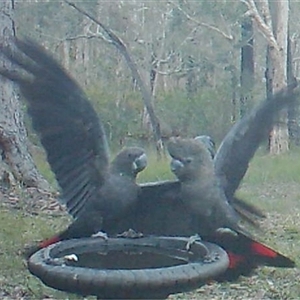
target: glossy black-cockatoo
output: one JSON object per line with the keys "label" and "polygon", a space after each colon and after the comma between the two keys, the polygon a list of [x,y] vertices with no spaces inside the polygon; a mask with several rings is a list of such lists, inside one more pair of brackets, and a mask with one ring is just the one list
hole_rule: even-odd
{"label": "glossy black-cockatoo", "polygon": [[147,162],[144,150],[138,147],[131,147],[123,149],[110,164],[108,146],[103,126],[97,115],[83,91],[78,85],[57,62],[48,55],[43,48],[31,41],[23,41],[16,39],[11,47],[5,47],[1,49],[2,55],[12,63],[14,70],[0,69],[0,75],[16,83],[27,102],[28,110],[34,128],[40,136],[41,142],[46,151],[49,164],[61,189],[60,202],[66,205],[67,210],[76,220],[65,230],[57,235],[41,243],[38,247],[44,247],[57,241],[74,238],[87,237],[101,231],[104,222],[109,224],[121,217],[124,212],[136,203],[140,187],[135,182],[137,174],[145,168]]}
{"label": "glossy black-cockatoo", "polygon": [[[41,136],[41,141],[47,152],[48,160],[62,191],[62,199],[75,220],[66,231],[40,245],[45,246],[60,239],[87,236],[102,230],[110,234],[118,234],[131,228],[145,234],[189,236],[202,232],[203,223],[199,211],[192,209],[182,196],[181,184],[180,180],[144,184],[137,187],[134,183],[135,175],[145,167],[144,150],[134,148],[133,153],[122,152],[110,166],[108,162],[107,144],[103,127],[83,92],[78,86],[54,60],[47,55],[44,49],[32,42],[15,40],[16,49],[3,48],[2,53],[17,67],[17,71],[0,70],[1,75],[17,83],[28,102],[28,111],[32,118],[33,126]],[[258,146],[268,135],[278,111],[292,101],[296,94],[291,88],[277,94],[271,99],[266,100],[232,128],[222,143],[213,160],[215,174],[219,179],[220,185],[230,205],[241,207],[250,213],[257,213],[252,207],[235,198],[234,194],[239,185]],[[120,169],[119,158],[130,164],[126,171]],[[210,157],[214,156],[212,151]]]}
{"label": "glossy black-cockatoo", "polygon": [[[180,236],[191,236],[197,233],[203,238],[223,246],[228,252],[230,259],[230,269],[224,275],[224,279],[233,279],[242,274],[247,274],[258,265],[265,265],[281,267],[294,267],[294,262],[268,247],[252,240],[251,236],[240,228],[238,222],[245,212],[253,216],[259,214],[259,210],[245,203],[234,195],[246,172],[250,161],[261,143],[267,139],[269,133],[276,121],[280,110],[294,103],[299,95],[299,90],[295,83],[263,101],[247,115],[234,125],[225,137],[214,156],[209,140],[205,137],[204,144],[202,138],[188,141],[186,146],[177,146],[171,142],[169,149],[171,155],[178,163],[173,163],[174,173],[178,165],[182,167],[183,174],[178,176],[179,180],[149,183],[142,185],[142,191],[139,197],[138,205],[121,220],[113,226],[104,227],[105,231],[111,234],[117,233],[129,228],[148,234]],[[230,229],[224,230],[223,226]]]}
{"label": "glossy black-cockatoo", "polygon": [[216,174],[213,160],[207,146],[199,140],[178,138],[176,139],[171,139],[168,145],[168,151],[172,158],[171,165],[171,169],[177,177],[181,183],[180,192],[180,196],[190,210],[197,214],[202,223],[197,232],[203,239],[217,244],[221,246],[227,251],[230,260],[229,271],[222,276],[233,276],[242,273],[246,274],[259,264],[262,264],[281,267],[294,267],[293,261],[261,243],[254,240],[239,224],[240,219],[237,213],[230,204],[220,182],[220,178]]}

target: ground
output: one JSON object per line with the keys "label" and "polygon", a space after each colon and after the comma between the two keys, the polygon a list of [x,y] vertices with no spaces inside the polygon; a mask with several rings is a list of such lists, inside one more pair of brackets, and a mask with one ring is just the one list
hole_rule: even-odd
{"label": "ground", "polygon": [[[13,188],[9,190],[0,189],[0,262],[1,266],[0,283],[0,299],[80,299],[80,297],[56,291],[45,286],[28,272],[22,254],[24,247],[32,242],[49,236],[65,227],[70,221],[63,208],[56,201],[57,194],[44,193],[35,189],[25,189]],[[238,193],[240,197],[261,207],[268,215],[261,225],[261,231],[254,231],[261,241],[293,259],[299,266],[300,242],[300,203],[299,199],[300,189],[300,162],[298,153],[295,151],[289,154],[278,157],[261,155],[254,159],[250,166],[249,171]],[[300,272],[299,268],[289,269],[284,269],[260,267],[249,277],[242,277],[234,283],[218,283],[212,282],[189,293],[171,295],[169,299],[298,299],[300,294]],[[147,174],[141,181],[147,181],[151,180]]]}

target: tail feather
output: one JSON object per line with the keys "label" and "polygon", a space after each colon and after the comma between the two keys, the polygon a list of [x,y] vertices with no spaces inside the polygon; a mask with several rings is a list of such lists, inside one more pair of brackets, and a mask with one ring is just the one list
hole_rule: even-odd
{"label": "tail feather", "polygon": [[42,249],[43,248],[49,247],[48,246],[58,242],[61,240],[59,236],[54,236],[50,238],[43,241],[39,243],[39,247]]}
{"label": "tail feather", "polygon": [[60,241],[61,240],[59,236],[54,236],[50,238],[38,243],[38,244],[26,246],[23,252],[23,256],[28,260],[33,254],[42,249],[48,247],[48,246]]}
{"label": "tail feather", "polygon": [[289,258],[266,246],[256,241],[252,240],[250,245],[251,249],[252,255],[256,257],[263,262],[264,266],[265,265],[276,267],[292,268],[295,267],[295,262]]}
{"label": "tail feather", "polygon": [[218,280],[222,281],[235,280],[241,275],[245,276],[250,275],[257,266],[268,266],[286,268],[291,268],[295,267],[295,262],[291,259],[283,255],[269,247],[257,241],[241,232],[236,232],[230,233],[230,231],[219,231],[214,237],[209,239],[210,241],[222,246],[227,253],[229,258],[229,265],[228,269]]}
{"label": "tail feather", "polygon": [[79,238],[86,237],[88,237],[97,232],[90,226],[90,222],[89,224],[87,219],[78,218],[68,226],[68,228],[61,232],[47,239],[40,242],[36,245],[35,246],[31,246],[27,249],[25,249],[24,254],[25,257],[28,258],[34,253],[39,250],[47,247],[51,245],[60,241]]}
{"label": "tail feather", "polygon": [[253,204],[247,203],[247,202],[236,197],[233,197],[232,201],[230,203],[238,212],[241,211],[250,215],[253,217],[261,219],[266,218],[266,216],[264,212],[259,208]]}

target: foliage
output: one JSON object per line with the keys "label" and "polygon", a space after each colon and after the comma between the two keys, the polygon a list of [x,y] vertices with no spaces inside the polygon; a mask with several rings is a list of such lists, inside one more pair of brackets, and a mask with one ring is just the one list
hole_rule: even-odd
{"label": "foliage", "polygon": [[[79,2],[78,5],[100,20],[121,38],[134,59],[145,82],[149,88],[151,74],[155,74],[156,78],[154,85],[156,101],[155,105],[165,134],[175,131],[191,136],[201,133],[211,134],[217,141],[221,140],[230,125],[232,109],[231,103],[232,93],[236,91],[237,101],[239,96],[238,86],[230,87],[232,75],[239,79],[240,59],[240,22],[246,8],[238,1],[172,1],[173,4],[167,2],[139,1],[125,1],[107,2],[95,1]],[[109,135],[113,148],[116,148],[130,136],[136,137],[149,135],[142,126],[143,103],[139,92],[123,58],[113,45],[108,43],[97,26],[63,2],[37,0],[33,2],[23,1],[16,1],[15,17],[18,34],[29,36],[43,43],[62,63],[88,93],[101,117]],[[255,32],[256,73],[255,96],[263,94],[265,44]],[[234,70],[233,74],[225,70]],[[224,35],[233,36],[226,39]]]}
{"label": "foliage", "polygon": [[141,113],[143,110],[143,106],[139,92],[131,91],[123,94],[118,92],[111,86],[100,89],[99,86],[87,91],[99,116],[103,124],[112,148],[120,148],[120,146],[127,137],[132,136],[138,137],[136,136],[142,135],[141,124]]}
{"label": "foliage", "polygon": [[230,87],[224,85],[222,88],[213,90],[208,88],[199,89],[197,94],[195,94],[192,98],[188,98],[185,92],[180,90],[159,95],[156,104],[156,106],[160,119],[171,127],[171,132],[178,133],[183,136],[195,136],[203,134],[211,135],[214,139],[219,140],[222,138],[230,126],[231,102],[231,96]]}
{"label": "foliage", "polygon": [[[165,93],[159,93],[156,98],[155,103],[156,111],[161,122],[163,136],[169,136],[173,134],[179,134],[185,136],[195,136],[201,134],[208,134],[213,136],[216,140],[220,140],[225,134],[230,127],[231,101],[231,88],[224,85],[219,89],[214,90],[207,88],[198,89],[198,93],[191,98],[188,98],[185,91],[178,89]],[[120,94],[112,88],[106,87],[102,89],[97,86],[88,93],[103,123],[111,143],[113,145],[113,149],[119,146],[118,143],[123,140],[128,140],[131,136],[136,140],[145,137],[152,138],[142,126],[141,119],[143,108],[141,97],[139,91],[131,91],[131,93],[126,93]]]}

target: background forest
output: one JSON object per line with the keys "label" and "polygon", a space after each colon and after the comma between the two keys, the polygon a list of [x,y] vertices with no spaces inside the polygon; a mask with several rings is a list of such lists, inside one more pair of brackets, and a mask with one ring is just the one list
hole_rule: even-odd
{"label": "background forest", "polygon": [[[268,94],[268,83],[269,53],[274,47],[274,39],[260,25],[270,25],[270,20],[264,9],[268,6],[283,4],[290,5],[289,16],[282,17],[288,24],[289,36],[285,36],[285,41],[289,40],[289,65],[284,67],[289,76],[300,77],[299,21],[300,1],[246,0],[174,0],[170,1],[114,0],[81,0],[73,3],[100,21],[124,43],[152,97],[154,110],[160,122],[163,139],[172,135],[193,136],[204,134],[211,135],[218,145],[236,121]],[[52,0],[5,0],[0,2],[2,17],[0,23],[2,34],[30,37],[46,47],[65,67],[87,93],[105,126],[113,152],[118,151],[122,145],[140,144],[147,148],[153,144],[153,135],[140,90],[122,54],[98,25],[63,1]],[[56,189],[55,181],[40,147],[29,146],[39,170],[50,184],[43,192],[43,185],[31,181],[37,174],[28,172],[35,166],[19,170],[28,157],[23,155],[16,163],[14,154],[23,154],[19,145],[27,145],[27,136],[18,110],[21,104],[27,125],[31,123],[25,111],[24,102],[13,96],[20,93],[16,87],[2,81],[2,103],[0,117],[0,140],[18,143],[16,147],[9,147],[7,153],[1,148],[0,165],[0,263],[2,267],[0,275],[0,299],[79,299],[77,295],[71,295],[48,288],[28,272],[22,253],[25,245],[48,237],[70,224],[70,219],[57,201],[57,194],[47,192]],[[262,223],[262,229],[256,232],[260,240],[300,263],[300,217],[299,195],[300,169],[299,148],[278,156],[268,155],[261,151],[254,157],[237,195],[248,202],[257,205],[266,212],[266,218]],[[263,267],[258,269],[249,277],[240,277],[235,283],[210,283],[188,294],[172,295],[170,299],[298,299],[300,292],[300,268],[284,269]],[[171,175],[168,159],[158,161],[150,150],[149,166],[139,177],[139,182],[170,179]],[[299,115],[298,111],[288,111],[290,134],[293,126],[292,145],[300,144]],[[6,168],[1,169],[2,162],[10,162],[9,167],[16,167],[13,171],[17,180],[6,186]],[[256,5],[264,23],[259,23],[249,12],[252,4]],[[39,146],[39,138],[29,129],[30,141]],[[283,10],[278,8],[276,16],[283,15]],[[4,19],[9,20],[8,25],[1,23]],[[284,82],[290,81],[285,75]]]}
{"label": "background forest", "polygon": [[[254,25],[254,31],[243,32],[247,7],[243,1],[96,1],[76,2],[80,7],[102,22],[121,39],[132,56],[144,81],[154,97],[154,109],[161,123],[162,137],[178,134],[192,136],[206,133],[210,135],[219,143],[234,121],[266,95],[266,82],[265,75],[267,42]],[[123,57],[97,25],[64,2],[58,1],[15,1],[15,24],[17,34],[31,37],[46,46],[76,79],[87,92],[94,104],[102,119],[113,145],[119,148],[120,144],[129,143],[132,138],[141,142],[146,141],[152,136],[148,128],[149,122],[145,115],[140,92]],[[245,100],[240,82],[241,72],[241,49],[250,42],[253,46],[254,82]],[[299,33],[298,14],[300,3],[292,1],[290,5],[290,37],[293,61],[292,66],[295,77],[299,76]]]}

